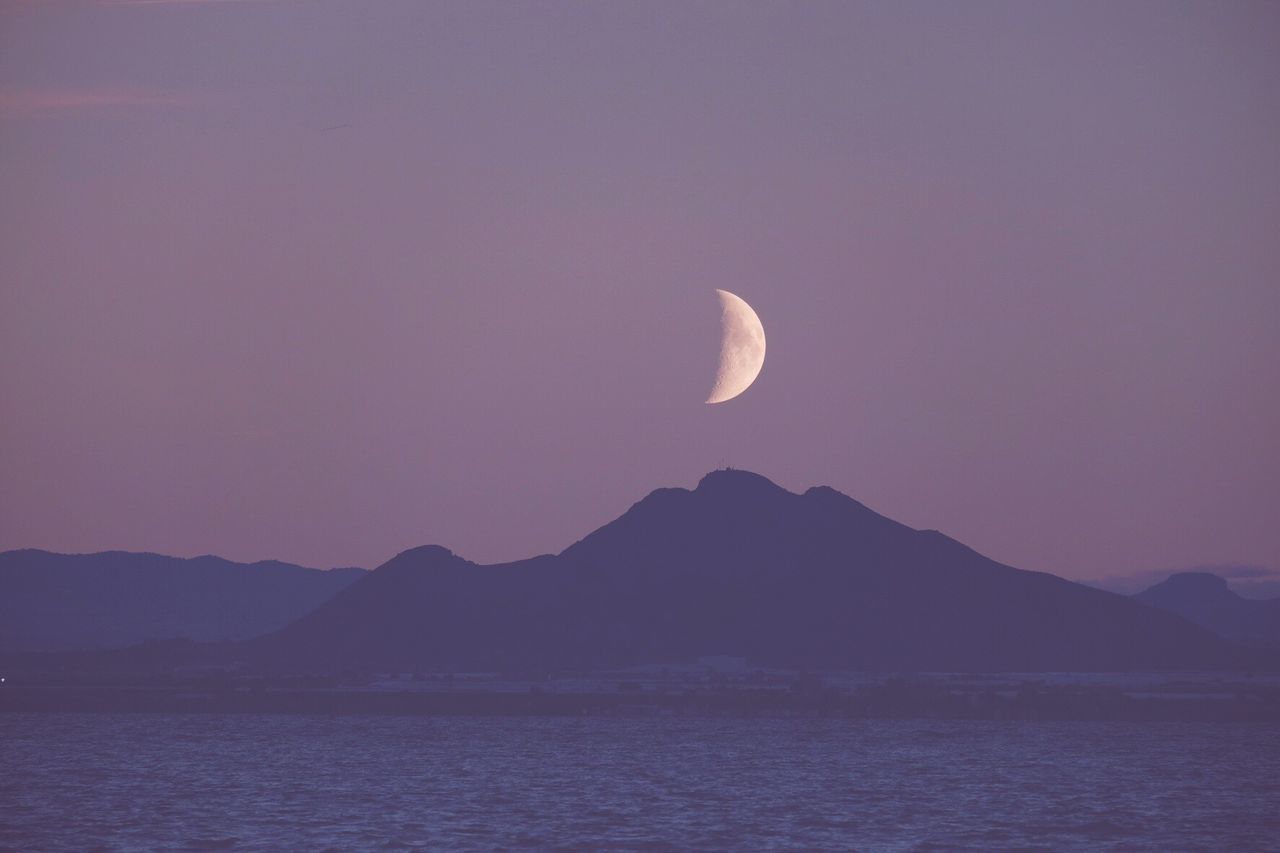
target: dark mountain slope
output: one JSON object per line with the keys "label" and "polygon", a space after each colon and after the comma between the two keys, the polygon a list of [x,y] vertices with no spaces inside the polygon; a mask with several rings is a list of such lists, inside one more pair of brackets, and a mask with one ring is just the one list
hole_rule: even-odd
{"label": "dark mountain slope", "polygon": [[480,567],[432,545],[404,552],[293,625],[250,646],[251,658],[277,666],[312,669],[373,668],[460,670],[588,668],[683,660],[711,654],[742,656],[762,665],[855,669],[1084,671],[1214,668],[1242,665],[1238,650],[1200,627],[1122,596],[999,564],[934,531],[913,531],[826,487],[795,495],[748,471],[718,471],[706,476],[695,490],[657,489],[615,520],[559,554],[506,564]]}
{"label": "dark mountain slope", "polygon": [[30,549],[0,553],[0,651],[17,651],[112,648],[152,639],[181,637],[196,640],[240,640],[278,629],[308,612],[367,573],[360,569],[317,570],[274,561],[241,564],[210,556],[186,559],[141,553],[111,552],[81,555],[65,555]]}

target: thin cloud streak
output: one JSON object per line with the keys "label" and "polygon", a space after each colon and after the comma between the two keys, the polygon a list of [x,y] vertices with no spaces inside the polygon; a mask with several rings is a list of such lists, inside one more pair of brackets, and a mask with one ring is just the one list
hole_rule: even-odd
{"label": "thin cloud streak", "polygon": [[155,93],[124,89],[40,89],[6,88],[0,90],[0,113],[9,114],[39,113],[97,108],[133,107],[182,104],[190,100],[171,93]]}
{"label": "thin cloud streak", "polygon": [[276,0],[102,0],[100,5],[111,6],[151,6],[155,5],[182,6],[219,4],[276,2]]}

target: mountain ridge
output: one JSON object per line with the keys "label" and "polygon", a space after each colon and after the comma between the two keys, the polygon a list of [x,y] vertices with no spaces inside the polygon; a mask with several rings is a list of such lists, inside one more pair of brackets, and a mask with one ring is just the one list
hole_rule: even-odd
{"label": "mountain ridge", "polygon": [[752,471],[722,470],[705,475],[694,489],[656,488],[615,518],[555,554],[490,565],[475,564],[438,545],[408,549],[294,623],[250,644],[252,658],[274,665],[326,670],[367,667],[434,670],[589,669],[684,660],[712,654],[740,656],[759,665],[880,670],[1054,670],[1197,669],[1245,665],[1237,649],[1201,627],[1136,601],[1049,575],[1008,567],[937,531],[918,531],[884,516],[828,486],[791,493]]}
{"label": "mountain ridge", "polygon": [[198,641],[241,640],[282,628],[367,572],[358,568],[313,569],[275,560],[239,563],[213,555],[182,558],[149,552],[107,551],[82,554],[63,554],[37,549],[18,549],[0,553],[0,652],[119,648],[147,640],[183,638]]}

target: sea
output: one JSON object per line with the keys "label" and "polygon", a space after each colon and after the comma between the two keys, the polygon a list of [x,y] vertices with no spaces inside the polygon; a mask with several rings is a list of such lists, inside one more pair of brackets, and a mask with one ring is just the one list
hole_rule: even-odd
{"label": "sea", "polygon": [[1280,850],[1280,724],[1188,723],[890,721],[805,719],[345,716],[0,713],[0,848],[23,851],[110,850],[700,849],[965,850]]}

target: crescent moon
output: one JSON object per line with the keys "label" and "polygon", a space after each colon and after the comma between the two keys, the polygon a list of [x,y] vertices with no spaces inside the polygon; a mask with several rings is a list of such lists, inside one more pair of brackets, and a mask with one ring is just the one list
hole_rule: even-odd
{"label": "crescent moon", "polygon": [[727,401],[741,394],[755,381],[763,366],[766,346],[764,330],[758,316],[749,304],[736,295],[725,290],[715,289],[721,304],[722,337],[718,368],[714,385],[706,403],[711,404]]}

